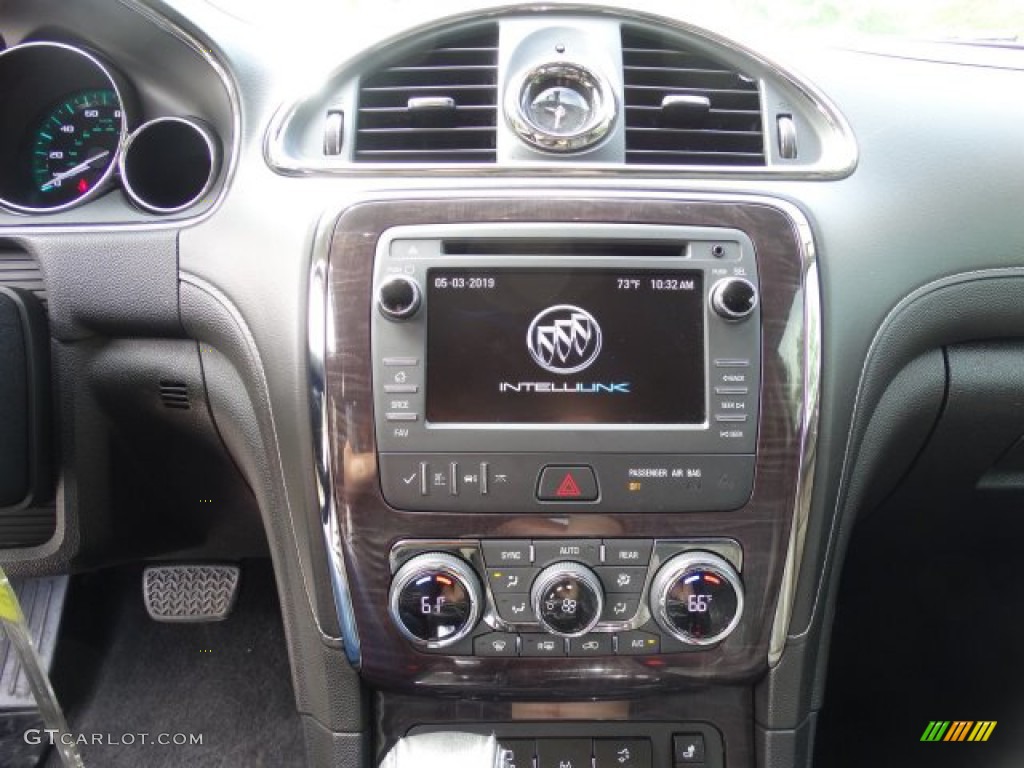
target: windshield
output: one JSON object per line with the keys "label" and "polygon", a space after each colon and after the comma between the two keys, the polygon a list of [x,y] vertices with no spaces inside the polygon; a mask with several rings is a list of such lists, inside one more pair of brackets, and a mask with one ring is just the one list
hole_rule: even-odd
{"label": "windshield", "polygon": [[[1024,2],[1020,0],[821,0],[605,0],[614,5],[657,14],[713,28],[756,36],[771,34],[809,34],[832,39],[853,36],[885,36],[917,39],[1024,44]],[[486,0],[439,0],[427,3],[420,0],[270,0],[210,0],[229,13],[251,21],[278,26],[312,18],[323,20],[355,20],[372,26],[389,25],[401,20],[416,21],[497,5],[507,6],[515,3]],[[545,5],[556,5],[564,0],[548,0]]]}

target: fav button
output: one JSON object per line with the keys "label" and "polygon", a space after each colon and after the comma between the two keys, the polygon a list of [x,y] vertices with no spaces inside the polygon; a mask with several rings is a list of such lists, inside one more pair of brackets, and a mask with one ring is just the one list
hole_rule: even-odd
{"label": "fav button", "polygon": [[543,468],[538,481],[537,498],[541,501],[567,502],[594,501],[598,499],[598,484],[594,469],[589,466],[570,466],[550,465]]}

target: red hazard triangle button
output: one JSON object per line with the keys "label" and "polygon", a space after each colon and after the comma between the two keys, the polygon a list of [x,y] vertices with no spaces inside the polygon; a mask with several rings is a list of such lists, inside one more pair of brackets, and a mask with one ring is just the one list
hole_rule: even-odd
{"label": "red hazard triangle button", "polygon": [[556,496],[563,498],[578,498],[581,494],[580,489],[571,472],[567,472],[564,478],[560,484],[556,492]]}
{"label": "red hazard triangle button", "polygon": [[598,499],[598,485],[596,476],[592,466],[562,466],[550,465],[543,468],[539,476],[537,496],[540,501],[578,502],[583,501],[594,501]]}

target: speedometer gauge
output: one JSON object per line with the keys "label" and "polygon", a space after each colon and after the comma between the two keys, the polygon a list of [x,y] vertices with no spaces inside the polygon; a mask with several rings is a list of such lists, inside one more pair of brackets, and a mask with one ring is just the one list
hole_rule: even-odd
{"label": "speedometer gauge", "polygon": [[72,94],[47,111],[31,134],[31,173],[35,197],[41,207],[49,208],[70,203],[85,195],[105,177],[115,159],[121,136],[121,106],[114,90],[87,90]]}
{"label": "speedometer gauge", "polygon": [[35,41],[0,50],[0,207],[25,214],[57,213],[101,196],[108,188],[117,168],[118,157],[137,105],[131,85],[96,54],[63,43]]}

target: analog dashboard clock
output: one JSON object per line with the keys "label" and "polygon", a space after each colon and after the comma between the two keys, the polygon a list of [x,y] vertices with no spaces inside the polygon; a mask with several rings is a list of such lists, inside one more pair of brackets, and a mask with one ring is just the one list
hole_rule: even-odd
{"label": "analog dashboard clock", "polygon": [[517,86],[510,89],[506,107],[506,117],[520,139],[537,149],[551,152],[566,153],[582,151],[599,144],[607,135],[615,120],[617,110],[612,90],[605,79],[595,71],[574,63],[559,62],[540,65],[528,71]]}

